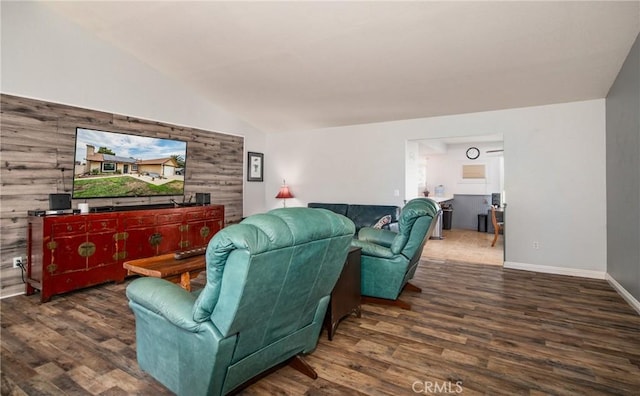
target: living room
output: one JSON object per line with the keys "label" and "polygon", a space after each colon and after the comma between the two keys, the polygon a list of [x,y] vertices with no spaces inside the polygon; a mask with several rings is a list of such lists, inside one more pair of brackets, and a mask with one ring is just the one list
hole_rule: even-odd
{"label": "living room", "polygon": [[[405,197],[395,192],[404,190],[406,141],[467,135],[501,134],[504,139],[505,185],[508,207],[507,253],[504,268],[609,280],[637,311],[640,298],[638,231],[639,156],[637,116],[638,70],[638,21],[625,23],[626,52],[620,59],[610,85],[601,89],[601,96],[535,104],[515,102],[500,109],[470,111],[432,116],[397,118],[352,124],[270,131],[262,130],[245,119],[246,115],[234,113],[224,101],[219,103],[190,87],[166,76],[128,53],[91,34],[42,2],[15,3],[2,1],[2,94],[50,102],[244,138],[243,161],[248,151],[264,153],[264,182],[243,182],[238,213],[234,213],[233,220],[282,206],[282,202],[274,198],[284,178],[296,197],[287,201],[287,206],[304,206],[310,202],[337,202],[402,205]],[[30,183],[4,185],[1,193],[3,233],[2,248],[2,298],[24,292],[19,270],[11,267],[11,257],[25,255],[26,238],[23,234],[26,213],[14,213],[18,199],[41,206],[49,193],[58,191],[61,167],[70,166],[72,152],[57,153],[54,146],[48,154],[57,156],[49,182],[40,186],[37,198],[20,196]],[[248,77],[247,96],[251,94],[256,77]],[[503,90],[519,90],[514,81]],[[3,161],[3,181],[9,172]],[[7,149],[2,138],[3,159]],[[532,241],[539,241],[539,248],[533,248]],[[202,186],[191,186],[193,193]]]}

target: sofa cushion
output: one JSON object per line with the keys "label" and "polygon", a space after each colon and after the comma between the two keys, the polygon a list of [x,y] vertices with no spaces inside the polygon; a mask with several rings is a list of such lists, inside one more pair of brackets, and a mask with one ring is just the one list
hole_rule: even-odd
{"label": "sofa cushion", "polygon": [[348,206],[348,204],[334,203],[309,203],[307,206],[310,208],[318,208],[327,209],[335,213],[345,216],[347,216]]}
{"label": "sofa cushion", "polygon": [[389,214],[391,220],[381,227],[385,229],[390,229],[399,220],[400,210],[399,206],[383,205],[367,205],[357,204],[353,205],[337,203],[309,203],[307,206],[311,208],[318,208],[327,209],[339,214],[346,216],[354,222],[357,231],[364,227],[373,227],[379,221]]}
{"label": "sofa cushion", "polygon": [[383,216],[389,215],[391,216],[390,223],[398,221],[400,209],[396,206],[380,205],[366,205],[356,204],[348,206],[347,217],[351,219],[355,224],[357,230],[363,227],[371,227],[377,223]]}

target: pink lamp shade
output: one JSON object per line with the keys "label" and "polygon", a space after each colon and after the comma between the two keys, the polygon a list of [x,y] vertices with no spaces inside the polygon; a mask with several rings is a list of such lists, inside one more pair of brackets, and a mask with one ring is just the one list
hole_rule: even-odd
{"label": "pink lamp shade", "polygon": [[281,187],[277,195],[276,194],[276,198],[288,199],[289,198],[294,198],[294,197],[287,186],[285,185]]}
{"label": "pink lamp shade", "polygon": [[284,180],[283,179],[283,184],[275,198],[282,199],[283,199],[283,207],[286,207],[286,199],[293,198],[294,198],[293,194],[290,191]]}

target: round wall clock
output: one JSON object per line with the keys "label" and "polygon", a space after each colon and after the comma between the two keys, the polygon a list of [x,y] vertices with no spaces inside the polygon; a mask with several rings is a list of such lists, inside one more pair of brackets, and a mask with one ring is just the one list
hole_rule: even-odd
{"label": "round wall clock", "polygon": [[469,147],[466,152],[466,157],[472,160],[473,160],[477,159],[480,155],[480,151],[478,148],[474,147]]}

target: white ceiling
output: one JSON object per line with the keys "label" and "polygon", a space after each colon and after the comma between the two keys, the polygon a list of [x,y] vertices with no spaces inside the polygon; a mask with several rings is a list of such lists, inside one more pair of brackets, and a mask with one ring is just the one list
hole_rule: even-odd
{"label": "white ceiling", "polygon": [[486,2],[345,2],[335,1],[313,2],[224,2],[202,1],[84,2],[50,2],[46,4],[96,35],[170,77],[191,87],[218,105],[234,113],[260,129],[270,132],[299,130],[567,102],[605,97],[640,30],[640,1]]}

